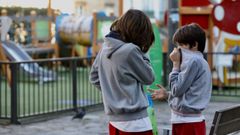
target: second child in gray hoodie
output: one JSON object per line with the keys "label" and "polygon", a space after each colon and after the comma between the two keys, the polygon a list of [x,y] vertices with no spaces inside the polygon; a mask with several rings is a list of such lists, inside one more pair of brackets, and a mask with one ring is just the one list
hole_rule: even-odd
{"label": "second child in gray hoodie", "polygon": [[175,33],[173,37],[173,41],[177,46],[170,55],[170,59],[171,59],[173,63],[173,67],[172,71],[169,76],[169,83],[170,91],[171,92],[167,93],[164,88],[159,85],[160,90],[153,91],[152,98],[155,99],[161,99],[168,98],[168,102],[172,111],[171,115],[172,129],[172,135],[206,135],[206,130],[205,119],[202,112],[205,109],[209,102],[211,97],[212,83],[211,71],[207,62],[203,56],[203,52],[205,47],[206,36],[204,30],[197,24],[193,23],[191,24],[185,25],[178,29]]}

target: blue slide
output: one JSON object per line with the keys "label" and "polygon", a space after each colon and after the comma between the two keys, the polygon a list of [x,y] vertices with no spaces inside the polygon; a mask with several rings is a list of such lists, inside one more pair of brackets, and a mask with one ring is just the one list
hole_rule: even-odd
{"label": "blue slide", "polygon": [[[37,81],[42,82],[47,82],[56,80],[56,75],[54,72],[44,69],[41,67],[36,63],[23,63],[21,64],[20,65],[22,70],[28,74],[29,75],[35,78]],[[31,61],[33,60],[25,51],[22,47],[14,42],[10,41],[2,41],[2,47],[7,57],[12,61],[20,62],[23,61]]]}

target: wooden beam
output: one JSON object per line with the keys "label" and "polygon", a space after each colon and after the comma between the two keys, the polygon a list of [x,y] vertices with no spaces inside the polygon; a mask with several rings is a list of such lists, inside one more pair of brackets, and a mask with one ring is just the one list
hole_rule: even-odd
{"label": "wooden beam", "polygon": [[50,41],[52,37],[51,26],[52,21],[51,20],[53,15],[52,14],[51,1],[52,0],[49,0],[48,3],[48,9],[47,13],[48,17],[50,17],[48,24],[49,31],[49,35],[50,37],[49,38],[49,42],[52,42]]}
{"label": "wooden beam", "polygon": [[118,0],[118,13],[119,17],[123,15],[123,0]]}
{"label": "wooden beam", "polygon": [[179,12],[179,19],[178,26],[181,27],[182,25],[182,16],[180,12],[181,7],[182,8],[181,4],[182,6],[182,0],[179,0],[178,4]]}
{"label": "wooden beam", "polygon": [[97,13],[98,12],[94,12],[93,15],[93,40],[92,44],[93,48],[93,56],[95,56],[96,55],[98,50],[97,47],[97,42],[98,28]]}
{"label": "wooden beam", "polygon": [[179,9],[179,13],[183,15],[191,15],[189,14],[194,15],[207,15],[211,14],[212,10],[212,7],[208,7],[210,6],[206,7],[180,7]]}
{"label": "wooden beam", "polygon": [[[213,39],[214,41],[213,36],[213,26],[212,15],[209,15],[208,22],[209,26],[208,27],[208,52],[213,52]],[[207,57],[209,65],[209,66],[212,71],[213,67],[213,55],[208,55],[208,59]]]}
{"label": "wooden beam", "polygon": [[35,10],[32,10],[31,13],[30,18],[31,16],[31,31],[32,45],[36,45],[37,44],[36,35],[36,21],[35,23],[36,16],[37,14]]}

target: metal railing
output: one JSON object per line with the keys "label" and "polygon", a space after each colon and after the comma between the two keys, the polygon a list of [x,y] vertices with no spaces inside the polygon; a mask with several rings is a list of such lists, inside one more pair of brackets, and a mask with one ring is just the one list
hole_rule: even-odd
{"label": "metal railing", "polygon": [[[90,84],[88,79],[90,68],[94,58],[63,58],[59,59],[37,60],[32,61],[16,62],[0,62],[0,119],[12,121],[10,123],[18,123],[20,119],[54,113],[56,112],[73,111],[80,107],[87,107],[102,104],[102,99],[100,91]],[[205,56],[208,60],[211,66],[213,81],[213,96],[231,96],[239,97],[240,95],[240,54],[236,53],[206,53]],[[163,82],[168,83],[167,78],[166,65],[168,55],[164,54],[163,77]]]}
{"label": "metal railing", "polygon": [[0,62],[1,71],[0,72],[0,119],[6,119],[11,120],[11,123],[18,123],[19,119],[46,114],[71,110],[75,110],[80,107],[86,107],[101,104],[102,102],[100,91],[90,84],[88,80],[88,76],[90,71],[90,67],[93,60],[93,58],[60,58],[62,59],[39,60],[19,62]]}
{"label": "metal railing", "polygon": [[212,70],[213,86],[213,90],[212,95],[217,96],[223,96],[240,97],[240,53],[208,53],[205,55],[209,58],[212,58]]}

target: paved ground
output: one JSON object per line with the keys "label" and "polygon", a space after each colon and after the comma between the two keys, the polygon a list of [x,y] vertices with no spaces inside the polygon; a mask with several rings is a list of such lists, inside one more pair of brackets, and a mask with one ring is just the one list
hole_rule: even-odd
{"label": "paved ground", "polygon": [[[22,125],[16,125],[0,126],[0,135],[107,135],[108,131],[107,122],[108,124],[107,119],[105,115],[104,114],[103,110],[99,110],[101,111],[92,112],[88,113],[82,120],[77,120],[79,119],[72,120],[72,116],[69,115],[65,116],[52,120],[41,122]],[[162,135],[162,128],[168,126],[166,125],[170,125],[169,119],[170,111],[166,102],[159,102],[155,104],[155,109],[157,116],[159,128],[160,135]],[[208,133],[213,117],[215,111],[221,109],[231,106],[235,105],[238,103],[212,102],[211,102],[207,109],[204,112],[204,113],[206,117],[207,127]]]}

